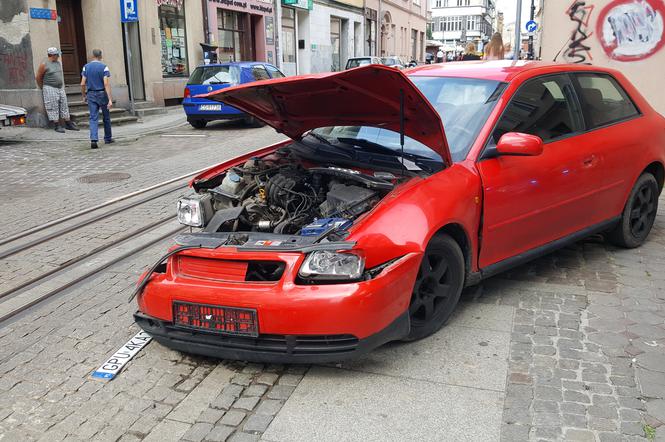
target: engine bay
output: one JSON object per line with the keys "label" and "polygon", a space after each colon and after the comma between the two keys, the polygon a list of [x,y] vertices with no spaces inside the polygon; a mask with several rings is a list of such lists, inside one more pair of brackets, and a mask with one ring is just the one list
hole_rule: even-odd
{"label": "engine bay", "polygon": [[343,231],[352,225],[355,219],[372,209],[400,180],[390,172],[380,171],[371,172],[316,164],[301,160],[286,147],[264,157],[255,157],[212,178],[193,183],[197,194],[186,198],[196,198],[202,221],[203,232],[259,232],[317,237],[336,231]]}

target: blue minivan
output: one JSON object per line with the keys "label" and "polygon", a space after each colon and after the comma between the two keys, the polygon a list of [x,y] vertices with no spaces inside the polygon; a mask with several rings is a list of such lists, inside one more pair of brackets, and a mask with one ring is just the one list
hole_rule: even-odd
{"label": "blue minivan", "polygon": [[228,105],[203,98],[195,98],[196,95],[203,94],[240,84],[261,80],[284,77],[283,73],[273,65],[262,62],[229,62],[203,65],[196,68],[191,74],[184,92],[183,105],[188,121],[194,128],[203,129],[209,121],[235,119],[242,119],[247,125],[260,126],[260,121]]}

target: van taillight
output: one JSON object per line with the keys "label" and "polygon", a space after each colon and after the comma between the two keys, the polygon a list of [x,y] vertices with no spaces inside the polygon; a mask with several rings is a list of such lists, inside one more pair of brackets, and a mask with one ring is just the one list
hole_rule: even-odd
{"label": "van taillight", "polygon": [[184,98],[190,98],[191,96],[191,92],[189,88],[187,86],[184,90]]}

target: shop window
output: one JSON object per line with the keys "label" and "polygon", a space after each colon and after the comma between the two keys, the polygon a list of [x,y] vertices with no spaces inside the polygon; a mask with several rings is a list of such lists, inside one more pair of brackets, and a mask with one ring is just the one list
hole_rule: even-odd
{"label": "shop window", "polygon": [[233,11],[218,9],[218,44],[219,60],[223,62],[232,61],[240,61],[248,58],[245,49],[244,51],[245,34],[244,30],[245,14]]}
{"label": "shop window", "polygon": [[295,10],[291,8],[282,8],[282,34],[283,48],[282,52],[283,56],[283,62],[288,63],[296,63],[296,42],[295,19]]}
{"label": "shop window", "polygon": [[189,72],[188,69],[186,39],[186,30],[184,2],[182,6],[162,5],[158,7],[158,15],[160,24],[161,44],[161,55],[162,72],[164,77],[187,77]]}

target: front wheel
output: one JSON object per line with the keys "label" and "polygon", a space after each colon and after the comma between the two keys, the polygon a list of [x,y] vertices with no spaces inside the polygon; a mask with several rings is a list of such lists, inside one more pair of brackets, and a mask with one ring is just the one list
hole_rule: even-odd
{"label": "front wheel", "polygon": [[193,128],[198,129],[203,129],[207,126],[207,121],[198,119],[188,119],[188,122]]}
{"label": "front wheel", "polygon": [[607,239],[613,244],[625,248],[634,248],[640,246],[646,239],[654,223],[658,206],[659,187],[655,177],[649,173],[644,173],[638,179],[630,194],[618,225],[607,235]]}
{"label": "front wheel", "polygon": [[457,242],[448,235],[438,235],[433,237],[426,249],[418,272],[409,308],[410,326],[410,334],[403,340],[408,341],[421,339],[434,333],[440,329],[450,317],[458,302],[463,288],[465,271],[464,256]]}

